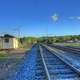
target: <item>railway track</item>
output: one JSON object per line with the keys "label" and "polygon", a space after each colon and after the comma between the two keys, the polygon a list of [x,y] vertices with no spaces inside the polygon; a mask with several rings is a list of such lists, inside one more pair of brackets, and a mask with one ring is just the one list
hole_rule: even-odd
{"label": "railway track", "polygon": [[63,47],[65,46],[61,47],[61,46],[49,45],[51,48],[54,48],[58,50],[61,50],[65,53],[62,55],[67,54],[67,56],[71,56],[70,57],[75,59],[79,61],[80,61],[80,52],[77,53],[76,51],[77,50],[71,47]]}
{"label": "railway track", "polygon": [[80,76],[78,71],[75,69],[69,64],[64,61],[66,60],[64,60],[58,56],[57,57],[56,53],[52,52],[49,48],[45,48],[47,47],[40,45],[42,44],[37,44],[35,45],[34,45],[30,51],[25,55],[22,61],[19,65],[18,70],[10,75],[8,77],[6,80],[80,80]]}
{"label": "railway track", "polygon": [[44,59],[46,67],[47,67],[47,70],[49,78],[48,80],[80,80],[80,75],[75,71],[76,70],[72,68],[74,67],[72,67],[63,60],[56,55],[54,55],[56,54],[50,51],[48,51],[50,50],[43,47],[41,49],[41,53]]}
{"label": "railway track", "polygon": [[65,48],[78,52],[80,52],[80,47],[68,46],[64,46]]}
{"label": "railway track", "polygon": [[69,55],[75,59],[78,59],[76,60],[80,61],[80,50],[78,49],[73,48],[68,46],[69,47],[62,46],[64,47],[52,45],[49,45],[50,47],[58,49],[63,51],[66,52],[67,55]]}
{"label": "railway track", "polygon": [[76,53],[80,54],[80,48],[69,46],[64,46],[56,45],[52,44],[54,45],[50,45],[48,46],[54,47],[58,49],[59,49],[69,52]]}
{"label": "railway track", "polygon": [[15,70],[17,71],[8,76],[9,77],[5,80],[48,80],[46,76],[46,74],[43,62],[42,63],[42,59],[40,53],[39,46],[37,45],[33,45],[32,49],[25,55],[22,61],[19,65],[18,70]]}
{"label": "railway track", "polygon": [[67,47],[67,49],[65,48],[63,48],[59,46],[56,47],[55,45],[47,45],[50,47],[54,50],[60,55],[64,57],[66,59],[67,59],[70,64],[71,64],[80,71],[80,52],[78,53],[71,50],[71,52],[69,48],[69,51]]}
{"label": "railway track", "polygon": [[79,49],[80,51],[80,46],[66,46],[69,47],[76,49]]}

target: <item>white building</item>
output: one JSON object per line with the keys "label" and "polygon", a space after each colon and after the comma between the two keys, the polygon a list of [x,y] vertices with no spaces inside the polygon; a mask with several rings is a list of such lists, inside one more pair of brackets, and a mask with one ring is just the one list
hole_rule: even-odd
{"label": "white building", "polygon": [[4,36],[0,36],[0,49],[14,49],[18,48],[18,39],[15,37],[11,35],[5,34]]}

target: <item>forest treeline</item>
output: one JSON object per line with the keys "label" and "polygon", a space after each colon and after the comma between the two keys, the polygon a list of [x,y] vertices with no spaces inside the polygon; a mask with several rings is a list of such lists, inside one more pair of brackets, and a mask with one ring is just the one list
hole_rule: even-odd
{"label": "forest treeline", "polygon": [[19,39],[20,41],[20,47],[26,48],[27,47],[31,47],[31,45],[38,42],[49,43],[54,43],[67,42],[80,42],[80,35],[71,35],[67,36],[54,36],[48,37],[50,36],[46,37],[47,36],[43,37],[37,37],[39,38],[35,37],[24,37]]}

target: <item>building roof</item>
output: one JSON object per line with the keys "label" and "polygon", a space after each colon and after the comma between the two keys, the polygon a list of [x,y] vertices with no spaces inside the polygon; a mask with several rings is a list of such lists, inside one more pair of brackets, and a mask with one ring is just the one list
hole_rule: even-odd
{"label": "building roof", "polygon": [[14,38],[16,37],[8,34],[5,34],[4,37],[7,37]]}
{"label": "building roof", "polygon": [[5,36],[0,36],[0,38],[15,38],[17,37],[7,34],[3,35]]}

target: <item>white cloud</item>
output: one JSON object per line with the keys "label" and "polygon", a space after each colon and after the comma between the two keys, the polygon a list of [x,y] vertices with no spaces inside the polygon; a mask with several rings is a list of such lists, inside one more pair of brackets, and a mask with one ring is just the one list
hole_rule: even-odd
{"label": "white cloud", "polygon": [[67,17],[72,20],[76,18],[74,17],[70,16],[72,17]]}
{"label": "white cloud", "polygon": [[75,18],[78,20],[80,20],[80,16],[79,16]]}
{"label": "white cloud", "polygon": [[54,14],[52,17],[53,21],[57,21],[59,18],[57,14]]}
{"label": "white cloud", "polygon": [[74,20],[80,20],[80,16],[76,16],[78,17],[68,17],[69,19]]}

